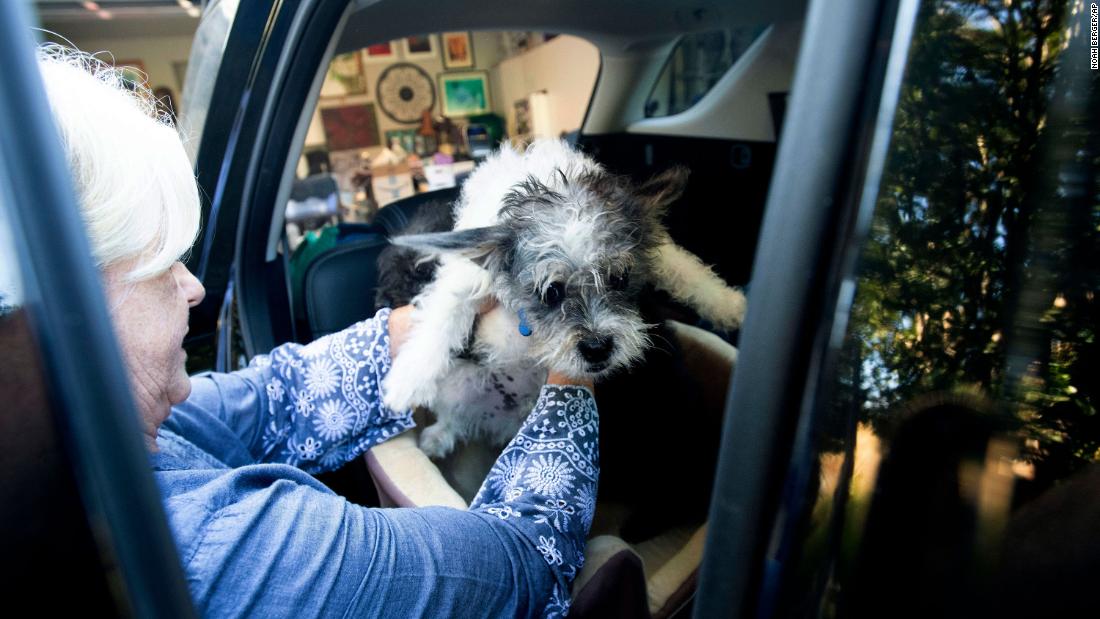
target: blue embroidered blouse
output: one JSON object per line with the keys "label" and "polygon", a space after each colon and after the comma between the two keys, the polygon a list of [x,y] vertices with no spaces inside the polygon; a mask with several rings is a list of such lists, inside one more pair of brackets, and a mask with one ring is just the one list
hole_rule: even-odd
{"label": "blue embroidered blouse", "polygon": [[502,452],[468,511],[447,508],[379,509],[351,504],[308,475],[337,468],[374,445],[414,426],[409,412],[390,411],[381,402],[379,387],[390,366],[387,308],[373,318],[304,346],[289,343],[253,360],[248,368],[234,373],[194,376],[192,396],[174,409],[159,431],[153,465],[194,601],[204,616],[311,617],[315,616],[442,617],[481,617],[562,616],[568,612],[570,584],[583,563],[584,545],[594,512],[598,470],[598,419],[593,395],[583,387],[546,386],[519,433]]}

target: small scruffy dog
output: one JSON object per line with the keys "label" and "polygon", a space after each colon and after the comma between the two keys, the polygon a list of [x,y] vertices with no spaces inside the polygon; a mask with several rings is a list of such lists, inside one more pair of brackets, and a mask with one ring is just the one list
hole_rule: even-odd
{"label": "small scruffy dog", "polygon": [[[669,293],[720,329],[735,329],[743,319],[746,301],[740,290],[729,286],[695,256],[674,243],[660,221],[665,210],[683,191],[688,171],[675,167],[636,187],[628,179],[611,174],[587,156],[557,140],[541,140],[521,152],[505,147],[478,167],[467,180],[454,210],[455,226],[451,232],[394,237],[392,242],[441,261],[432,282],[417,296],[408,337],[383,384],[384,403],[395,411],[425,405],[438,419],[421,433],[420,448],[431,457],[442,457],[452,450],[456,440],[481,437],[500,445],[511,439],[532,407],[549,368],[570,376],[601,378],[638,360],[648,343],[647,327],[637,308],[637,296],[646,282]],[[500,304],[479,316],[479,308],[495,297]]]}

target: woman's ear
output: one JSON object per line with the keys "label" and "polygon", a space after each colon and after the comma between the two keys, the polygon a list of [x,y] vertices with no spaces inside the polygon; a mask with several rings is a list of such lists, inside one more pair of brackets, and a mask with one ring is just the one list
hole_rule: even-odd
{"label": "woman's ear", "polygon": [[511,245],[512,234],[506,226],[492,226],[436,233],[399,236],[390,238],[391,244],[409,247],[427,255],[439,256],[446,255],[455,255],[467,258],[485,268],[491,268],[501,263]]}
{"label": "woman's ear", "polygon": [[635,192],[638,197],[646,206],[650,210],[659,216],[663,215],[671,204],[681,197],[686,187],[688,178],[691,170],[683,166],[674,166],[644,182]]}

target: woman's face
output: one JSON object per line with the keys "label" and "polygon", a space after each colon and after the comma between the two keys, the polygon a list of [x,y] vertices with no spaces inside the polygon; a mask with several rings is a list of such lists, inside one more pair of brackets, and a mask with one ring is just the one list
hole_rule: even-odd
{"label": "woman's face", "polygon": [[186,355],[182,347],[183,339],[187,332],[189,308],[201,302],[205,293],[201,283],[178,261],[171,268],[157,276],[136,282],[124,283],[123,278],[133,263],[123,263],[107,269],[105,273],[106,291],[115,329],[127,366],[134,395],[141,415],[147,442],[151,444],[161,423],[167,418],[171,406],[185,400],[190,393],[191,385],[184,367]]}

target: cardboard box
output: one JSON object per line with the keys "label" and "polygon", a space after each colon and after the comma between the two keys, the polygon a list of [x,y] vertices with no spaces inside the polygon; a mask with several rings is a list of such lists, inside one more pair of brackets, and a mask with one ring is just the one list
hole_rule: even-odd
{"label": "cardboard box", "polygon": [[399,199],[413,195],[415,191],[412,176],[406,165],[402,164],[398,166],[388,166],[381,168],[372,168],[372,191],[375,199],[380,207],[384,206]]}
{"label": "cardboard box", "polygon": [[440,165],[424,165],[424,173],[428,183],[428,190],[434,190],[454,187],[456,185],[455,174],[450,163]]}

